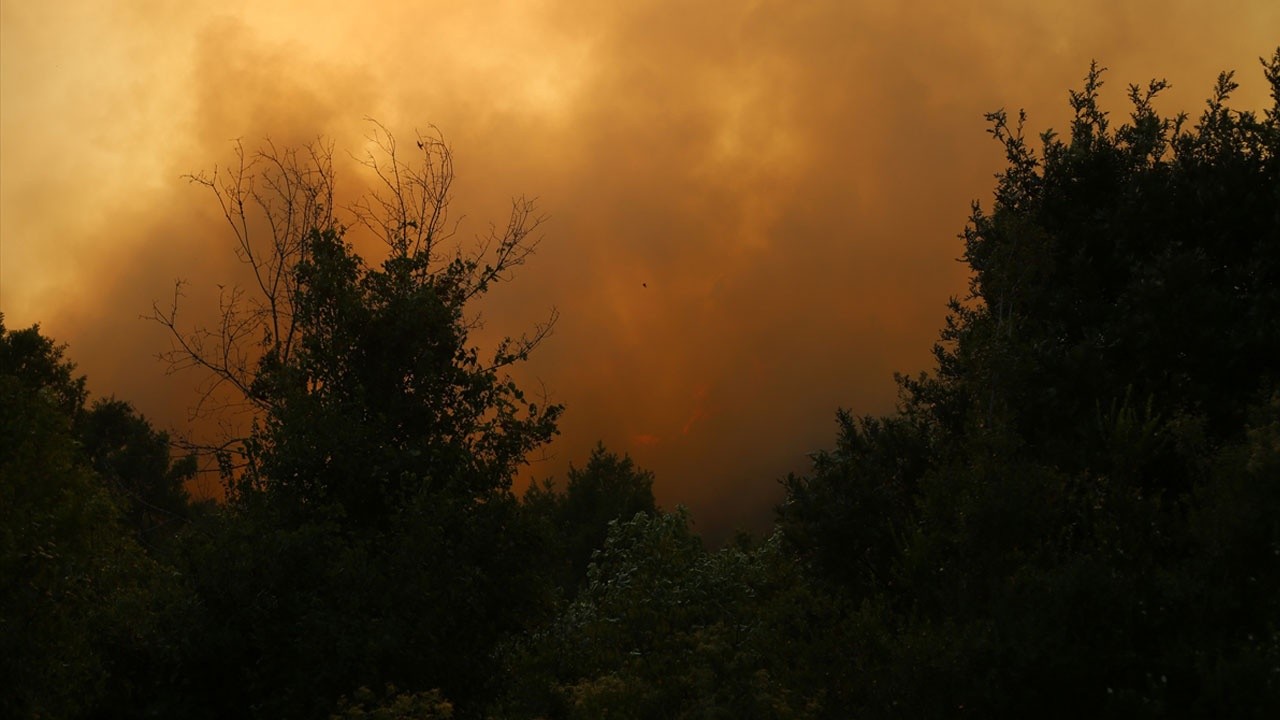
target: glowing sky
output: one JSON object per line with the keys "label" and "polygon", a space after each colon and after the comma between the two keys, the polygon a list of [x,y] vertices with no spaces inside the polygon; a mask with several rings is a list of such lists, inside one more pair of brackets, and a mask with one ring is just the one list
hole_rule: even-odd
{"label": "glowing sky", "polygon": [[233,138],[295,143],[326,135],[339,149],[339,182],[360,189],[348,152],[361,154],[369,115],[403,136],[435,124],[454,149],[458,175],[455,213],[467,215],[462,232],[481,234],[517,194],[535,195],[550,218],[539,253],[513,282],[492,292],[484,307],[490,333],[517,333],[558,307],[562,321],[526,371],[568,407],[551,458],[532,467],[537,477],[559,474],[599,439],[656,471],[659,502],[689,505],[703,528],[757,523],[777,496],[777,477],[805,466],[805,453],[831,444],[836,407],[883,413],[894,404],[893,372],[925,369],[948,296],[964,292],[959,240],[971,200],[987,200],[1001,157],[984,132],[986,110],[1027,108],[1033,132],[1065,124],[1067,96],[1095,57],[1110,68],[1103,101],[1119,117],[1125,84],[1166,76],[1173,84],[1159,108],[1198,112],[1219,70],[1238,70],[1237,106],[1263,108],[1266,94],[1257,61],[1280,42],[1280,2],[1237,2],[748,0],[353,2],[2,0],[0,12],[0,306],[11,329],[37,322],[65,343],[96,391],[128,398],[162,426],[181,430],[197,377],[166,377],[154,355],[168,346],[160,329],[137,319],[181,277],[194,283],[188,309],[208,313],[217,284],[236,278],[230,242],[210,197],[180,177],[230,160]]}

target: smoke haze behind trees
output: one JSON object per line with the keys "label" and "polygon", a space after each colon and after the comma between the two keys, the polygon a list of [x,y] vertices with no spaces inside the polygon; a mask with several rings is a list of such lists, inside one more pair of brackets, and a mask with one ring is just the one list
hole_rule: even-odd
{"label": "smoke haze behind trees", "polygon": [[1065,126],[1064,88],[1076,87],[1093,56],[1110,66],[1103,105],[1119,108],[1124,84],[1165,76],[1174,84],[1159,107],[1195,110],[1222,68],[1240,69],[1239,107],[1263,107],[1266,88],[1252,67],[1273,45],[1280,11],[1270,2],[1241,3],[1225,11],[1184,3],[924,4],[888,9],[874,3],[638,4],[615,10],[584,3],[430,5],[393,14],[288,3],[241,3],[217,9],[5,4],[0,12],[2,310],[12,328],[40,321],[49,334],[67,343],[97,393],[117,393],[166,426],[182,426],[195,378],[166,376],[150,355],[167,347],[160,329],[136,319],[181,276],[193,281],[187,308],[215,308],[216,283],[239,280],[228,234],[208,196],[179,178],[232,159],[232,138],[292,145],[325,134],[337,144],[341,186],[358,193],[362,177],[344,152],[361,155],[366,116],[376,116],[403,137],[434,122],[455,150],[460,170],[455,207],[466,214],[462,234],[482,234],[516,194],[536,195],[549,218],[546,241],[524,273],[485,303],[490,336],[520,332],[558,306],[563,320],[527,368],[567,409],[551,462],[534,465],[535,476],[561,475],[569,460],[581,463],[598,439],[655,472],[655,491],[662,504],[689,503],[701,525],[734,524],[777,499],[776,478],[829,441],[834,407],[881,413],[893,404],[892,372],[926,368],[946,300],[966,287],[958,234],[972,199],[985,199],[1001,159],[997,147],[979,142],[986,110],[1026,106],[1032,131]]}

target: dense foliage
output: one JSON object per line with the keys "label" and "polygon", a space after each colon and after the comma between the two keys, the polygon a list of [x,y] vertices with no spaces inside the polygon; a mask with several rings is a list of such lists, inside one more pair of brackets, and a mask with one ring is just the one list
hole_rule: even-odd
{"label": "dense foliage", "polygon": [[126,404],[106,400],[86,409],[85,383],[58,347],[35,328],[7,331],[0,316],[0,585],[0,676],[5,677],[0,714],[9,717],[74,717],[97,714],[104,708],[126,715],[162,711],[174,691],[179,650],[193,603],[180,579],[148,554],[142,542],[154,547],[161,541],[156,513],[187,512],[192,509],[170,505],[187,467],[169,463],[167,440],[154,431]]}
{"label": "dense foliage", "polygon": [[1083,89],[1070,95],[1075,117],[1067,139],[1046,132],[1039,154],[1003,112],[989,118],[1008,159],[989,214],[976,207],[965,237],[965,257],[973,270],[970,296],[952,303],[933,375],[902,379],[901,413],[888,419],[841,416],[838,448],[817,458],[812,476],[790,478],[779,519],[787,543],[842,597],[888,608],[889,646],[852,648],[853,663],[873,681],[856,703],[867,708],[905,707],[915,714],[1001,714],[1266,716],[1280,699],[1280,535],[1275,436],[1280,394],[1280,57],[1264,63],[1276,104],[1261,117],[1227,108],[1232,76],[1224,73],[1197,124],[1158,116],[1151,102],[1166,83],[1130,88],[1130,121],[1115,129],[1097,100],[1103,71],[1092,67]]}
{"label": "dense foliage", "polygon": [[614,455],[598,444],[581,470],[570,464],[565,488],[561,492],[549,481],[531,486],[523,498],[523,505],[530,518],[541,525],[541,535],[546,541],[544,558],[557,590],[572,596],[586,579],[594,551],[603,547],[611,522],[641,514],[654,515],[658,510],[652,492],[653,474],[637,467],[629,457]]}
{"label": "dense foliage", "polygon": [[[203,368],[256,412],[248,432],[212,446],[229,490],[223,505],[193,505],[182,489],[196,460],[171,458],[169,440],[121,400],[88,401],[84,380],[40,329],[0,330],[0,671],[0,714],[17,717],[518,718],[1144,717],[1275,717],[1280,707],[1280,50],[1264,65],[1275,103],[1261,115],[1229,109],[1232,76],[1223,74],[1198,121],[1158,115],[1153,102],[1166,83],[1130,88],[1131,116],[1117,127],[1099,105],[1103,71],[1095,66],[1070,101],[1076,115],[1066,136],[1045,133],[1037,150],[1003,111],[988,118],[1007,159],[989,211],[976,205],[964,236],[971,292],[950,305],[932,373],[900,378],[900,408],[884,418],[838,413],[835,448],[817,454],[807,475],[787,477],[774,533],[707,550],[683,510],[661,512],[653,501],[653,475],[601,446],[560,485],[547,480],[517,500],[510,485],[521,462],[554,434],[560,407],[529,401],[504,370],[527,357],[547,328],[482,355],[471,342],[471,304],[529,254],[529,205],[518,203],[508,230],[477,251],[446,250],[450,155],[438,141],[420,137],[425,166],[402,164],[390,136],[380,136],[390,164],[370,163],[388,190],[355,217],[387,243],[386,258],[371,265],[356,254],[330,209],[332,175],[323,155],[260,155],[270,182],[211,179],[264,296],[247,306],[233,293],[218,331],[179,335],[176,307],[156,317],[175,333],[178,365]],[[262,253],[250,243],[245,209],[258,203],[277,232]]]}

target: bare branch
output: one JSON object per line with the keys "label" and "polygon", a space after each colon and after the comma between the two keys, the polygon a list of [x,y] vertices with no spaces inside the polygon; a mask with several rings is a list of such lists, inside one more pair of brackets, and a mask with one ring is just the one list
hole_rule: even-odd
{"label": "bare branch", "polygon": [[[305,264],[312,233],[342,232],[344,226],[334,215],[335,179],[332,142],[317,140],[298,148],[280,147],[268,139],[253,153],[235,140],[233,164],[185,178],[211,192],[232,232],[235,254],[252,275],[247,287],[220,287],[217,321],[208,326],[182,324],[178,316],[185,283],[177,282],[170,303],[155,303],[148,318],[162,325],[171,336],[170,350],[160,354],[170,373],[194,369],[205,374],[191,418],[218,418],[223,436],[211,442],[184,441],[182,447],[216,459],[223,472],[254,472],[243,426],[276,409],[277,398],[262,385],[263,362],[287,368],[298,347],[301,331],[296,314],[303,280],[297,269]],[[459,223],[449,216],[454,169],[452,152],[436,128],[415,137],[416,152],[405,152],[385,126],[373,120],[367,138],[374,148],[359,160],[375,177],[375,186],[347,208],[352,223],[367,228],[388,247],[390,259],[415,282],[433,285],[444,301],[461,308],[526,261],[539,244],[534,234],[544,220],[532,199],[515,199],[505,229],[493,227],[470,248],[445,247],[454,240]],[[517,339],[500,343],[488,372],[520,362],[549,335],[558,316],[554,309],[548,320]]]}

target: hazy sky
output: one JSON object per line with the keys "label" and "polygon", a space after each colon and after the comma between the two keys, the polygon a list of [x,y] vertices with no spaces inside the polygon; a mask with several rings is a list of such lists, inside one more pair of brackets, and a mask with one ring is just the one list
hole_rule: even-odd
{"label": "hazy sky", "polygon": [[876,414],[894,406],[893,372],[926,369],[947,298],[965,291],[959,239],[972,200],[987,201],[1002,154],[984,132],[983,112],[1026,107],[1033,132],[1065,125],[1067,89],[1078,87],[1092,57],[1109,67],[1103,101],[1120,117],[1124,85],[1163,76],[1174,84],[1159,108],[1198,112],[1219,70],[1238,70],[1237,106],[1263,108],[1267,96],[1257,60],[1280,42],[1280,2],[1125,1],[627,0],[380,2],[2,0],[0,12],[0,308],[10,329],[37,323],[69,347],[95,392],[130,399],[161,426],[182,431],[197,376],[168,377],[154,355],[168,346],[162,331],[138,318],[181,277],[193,283],[188,307],[194,319],[211,313],[217,284],[237,278],[230,240],[211,197],[180,177],[231,161],[234,139],[296,143],[324,135],[336,144],[340,185],[355,194],[362,179],[347,154],[362,154],[370,115],[404,138],[434,124],[453,148],[458,175],[454,208],[469,235],[503,221],[512,196],[534,195],[549,218],[539,252],[513,282],[492,292],[484,305],[488,333],[518,333],[558,307],[562,320],[525,371],[567,407],[559,437],[532,475],[560,475],[599,439],[655,471],[660,503],[689,505],[704,529],[759,523],[778,496],[778,477],[805,467],[806,453],[832,444],[836,408]]}

